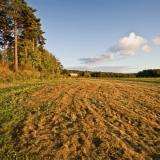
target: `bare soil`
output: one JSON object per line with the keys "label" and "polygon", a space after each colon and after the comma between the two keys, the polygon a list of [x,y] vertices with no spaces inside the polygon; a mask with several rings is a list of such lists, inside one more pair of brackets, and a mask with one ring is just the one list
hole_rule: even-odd
{"label": "bare soil", "polygon": [[[28,155],[32,157],[41,156],[57,160],[113,160],[124,159],[129,160],[136,159],[143,160],[160,159],[160,86],[156,85],[134,82],[115,81],[95,80],[80,80],[76,82],[68,84],[51,85],[39,88],[33,92],[31,97],[24,106],[24,110],[28,111],[24,121],[19,124],[14,130],[12,140],[16,151],[20,154]],[[52,105],[52,109],[47,109],[44,107]]]}

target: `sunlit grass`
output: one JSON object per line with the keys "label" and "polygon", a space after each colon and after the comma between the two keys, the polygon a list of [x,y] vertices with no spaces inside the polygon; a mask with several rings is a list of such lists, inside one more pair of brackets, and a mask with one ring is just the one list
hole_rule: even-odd
{"label": "sunlit grass", "polygon": [[105,78],[101,77],[103,78],[90,78],[96,80],[96,79],[99,80],[115,80],[126,81],[141,82],[152,83],[156,84],[160,84],[160,78]]}
{"label": "sunlit grass", "polygon": [[16,151],[14,150],[14,146],[11,139],[15,138],[15,133],[19,134],[17,129],[23,122],[28,114],[32,114],[34,116],[38,118],[39,117],[43,119],[46,115],[52,112],[56,109],[57,105],[55,102],[49,103],[45,102],[41,104],[38,106],[31,106],[31,108],[29,108],[25,107],[28,101],[32,98],[33,92],[34,92],[39,89],[46,86],[51,86],[66,83],[71,83],[76,81],[73,79],[66,79],[61,80],[56,80],[48,82],[28,83],[16,84],[10,84],[3,86],[0,87],[0,160],[2,157],[6,157],[6,153],[15,157],[16,157]]}
{"label": "sunlit grass", "polygon": [[120,78],[116,80],[120,80],[131,81],[141,82],[154,83],[160,83],[160,78]]}

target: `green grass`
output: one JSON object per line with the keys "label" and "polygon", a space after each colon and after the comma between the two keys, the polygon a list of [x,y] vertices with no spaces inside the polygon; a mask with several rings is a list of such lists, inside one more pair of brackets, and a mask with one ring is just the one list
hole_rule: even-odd
{"label": "green grass", "polygon": [[160,84],[160,78],[118,78],[117,80],[131,81],[140,82],[154,83],[156,83]]}
{"label": "green grass", "polygon": [[99,80],[115,80],[126,81],[141,82],[151,83],[155,84],[159,84],[160,86],[160,78],[92,78],[90,79]]}
{"label": "green grass", "polygon": [[51,82],[43,82],[33,83],[13,84],[11,85],[9,84],[0,88],[0,159],[2,159],[2,157],[6,157],[6,155],[12,155],[16,156],[16,152],[14,149],[13,138],[15,138],[16,134],[18,134],[19,130],[18,130],[28,114],[30,113],[34,115],[36,117],[45,117],[45,114],[48,114],[56,109],[57,105],[55,102],[48,103],[46,102],[43,103],[38,106],[31,106],[31,108],[29,108],[25,107],[26,103],[32,98],[32,93],[36,91],[38,88],[42,88],[46,86],[50,86],[65,83],[71,83],[76,81],[73,79],[68,79],[66,80],[55,80]]}

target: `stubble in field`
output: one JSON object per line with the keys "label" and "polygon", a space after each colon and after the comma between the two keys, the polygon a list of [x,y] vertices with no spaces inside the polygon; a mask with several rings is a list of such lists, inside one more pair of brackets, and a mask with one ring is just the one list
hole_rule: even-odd
{"label": "stubble in field", "polygon": [[22,105],[27,114],[24,119],[13,129],[12,136],[12,143],[16,152],[21,155],[38,156],[47,156],[53,159],[87,160],[128,159],[137,159],[141,160],[152,159],[160,159],[160,87],[155,85],[141,83],[117,81],[106,81],[86,80],[82,80],[77,82],[68,84],[50,85],[43,87],[41,87],[33,91],[30,98]]}

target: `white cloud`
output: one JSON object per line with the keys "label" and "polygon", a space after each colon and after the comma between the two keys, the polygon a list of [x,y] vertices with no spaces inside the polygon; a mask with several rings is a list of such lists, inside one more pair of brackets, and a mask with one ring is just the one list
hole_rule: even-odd
{"label": "white cloud", "polygon": [[100,64],[107,61],[111,61],[115,60],[115,56],[112,54],[108,55],[110,54],[102,54],[96,57],[84,58],[79,59],[79,62],[80,60],[82,64]]}
{"label": "white cloud", "polygon": [[128,37],[124,37],[119,40],[118,44],[115,45],[110,47],[108,50],[109,51],[113,53],[117,53],[118,51],[121,55],[128,56],[132,56],[137,55],[136,51],[139,50],[140,46],[147,43],[147,41],[143,38],[139,36],[135,35],[135,34],[133,31]]}
{"label": "white cloud", "polygon": [[[147,40],[139,36],[138,36],[133,32],[131,33],[130,33],[128,37],[124,37],[120,39],[118,43],[115,45],[110,47],[105,54],[101,54],[98,56],[86,58],[81,58],[77,60],[81,61],[81,64],[89,64],[87,65],[101,64],[108,61],[113,61],[123,59],[127,56],[133,56],[137,55],[137,50],[138,52],[141,48],[141,51],[146,52],[150,52],[151,50],[149,46],[147,44]],[[142,45],[142,49],[141,47]]]}
{"label": "white cloud", "polygon": [[152,41],[153,46],[154,45],[160,45],[160,37],[158,37],[154,39]]}
{"label": "white cloud", "polygon": [[142,46],[141,50],[144,52],[151,52],[151,50],[149,46],[147,45],[143,45],[145,46]]}

